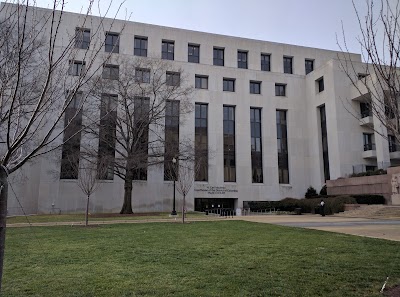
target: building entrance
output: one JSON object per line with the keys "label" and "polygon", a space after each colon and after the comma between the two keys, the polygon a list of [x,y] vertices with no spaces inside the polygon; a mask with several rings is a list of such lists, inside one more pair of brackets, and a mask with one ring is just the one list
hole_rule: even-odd
{"label": "building entrance", "polygon": [[221,209],[226,210],[232,210],[233,212],[235,205],[235,200],[237,199],[231,198],[195,198],[195,211],[199,211],[202,212]]}

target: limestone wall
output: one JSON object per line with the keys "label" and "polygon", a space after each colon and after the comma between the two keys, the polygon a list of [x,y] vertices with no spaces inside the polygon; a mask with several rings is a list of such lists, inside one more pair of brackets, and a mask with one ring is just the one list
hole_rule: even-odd
{"label": "limestone wall", "polygon": [[369,176],[346,178],[341,178],[334,180],[330,180],[326,181],[328,195],[339,195],[362,194],[377,194],[382,195],[385,197],[387,204],[396,204],[396,201],[392,201],[392,187],[391,183],[392,175],[400,173],[400,167],[392,167],[387,169],[387,175],[381,175]]}

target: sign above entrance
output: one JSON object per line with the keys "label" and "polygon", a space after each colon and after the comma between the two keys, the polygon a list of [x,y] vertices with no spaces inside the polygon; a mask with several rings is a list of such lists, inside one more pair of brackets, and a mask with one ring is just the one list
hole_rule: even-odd
{"label": "sign above entrance", "polygon": [[237,193],[238,191],[236,187],[217,186],[198,186],[193,190],[196,192],[207,192],[207,194],[212,195],[223,195],[227,193]]}

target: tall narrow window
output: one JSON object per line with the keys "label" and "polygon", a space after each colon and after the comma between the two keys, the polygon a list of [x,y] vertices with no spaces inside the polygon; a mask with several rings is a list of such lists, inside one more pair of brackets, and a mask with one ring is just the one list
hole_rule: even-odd
{"label": "tall narrow window", "polygon": [[173,180],[174,176],[173,174],[173,170],[171,170],[171,166],[178,166],[177,164],[173,165],[172,161],[175,157],[178,161],[179,149],[179,132],[180,108],[179,101],[175,100],[166,100],[165,117],[165,143],[164,166],[164,180]]}
{"label": "tall narrow window", "polygon": [[200,46],[199,45],[189,44],[188,47],[188,62],[195,63],[199,63],[200,50]]}
{"label": "tall narrow window", "polygon": [[81,133],[82,123],[82,110],[79,110],[81,103],[82,93],[76,93],[71,100],[70,104],[68,106],[65,111],[64,129],[64,133],[62,149],[61,168],[60,179],[77,179],[78,177],[79,166],[80,150]]}
{"label": "tall narrow window", "polygon": [[147,37],[141,37],[135,36],[134,39],[134,55],[136,56],[140,56],[147,57],[147,53],[148,41]]}
{"label": "tall narrow window", "polygon": [[248,52],[246,51],[238,51],[238,68],[248,69]]}
{"label": "tall narrow window", "polygon": [[117,33],[106,32],[105,43],[105,52],[118,53],[119,53],[119,34]]}
{"label": "tall narrow window", "polygon": [[252,183],[263,183],[262,155],[262,148],[261,125],[261,108],[250,108],[250,114],[251,136],[251,152],[252,174]]}
{"label": "tall narrow window", "polygon": [[373,134],[371,133],[363,133],[363,139],[364,147],[364,151],[375,150],[375,143],[373,141]]}
{"label": "tall narrow window", "polygon": [[316,79],[317,88],[318,92],[320,92],[324,91],[324,78],[323,77],[319,78],[317,81]]}
{"label": "tall narrow window", "polygon": [[75,33],[75,48],[84,49],[88,49],[90,44],[90,30],[88,29],[80,28],[76,28]]}
{"label": "tall narrow window", "polygon": [[235,106],[223,106],[223,134],[224,140],[223,138],[224,152],[224,182],[236,182],[236,171],[235,148]]}
{"label": "tall narrow window", "polygon": [[323,155],[323,161],[324,175],[325,181],[330,179],[329,157],[328,144],[328,138],[326,120],[326,116],[325,105],[323,105],[319,107],[320,112],[321,130],[322,151]]}
{"label": "tall narrow window", "polygon": [[293,72],[292,66],[293,58],[291,57],[283,57],[284,71],[284,73],[292,74]]}
{"label": "tall narrow window", "polygon": [[397,150],[396,140],[395,136],[391,135],[388,135],[389,151],[390,152],[396,152]]}
{"label": "tall narrow window", "polygon": [[224,49],[222,48],[215,48],[214,46],[213,53],[213,65],[222,66],[224,66]]}
{"label": "tall narrow window", "polygon": [[133,176],[133,180],[147,180],[148,153],[148,144],[149,122],[149,106],[150,102],[148,97],[134,97],[134,132],[132,136],[133,138],[132,142],[134,146],[133,151],[135,152],[134,161]]}
{"label": "tall narrow window", "polygon": [[305,62],[305,73],[306,75],[313,71],[314,69],[314,60],[308,59],[306,59]]}
{"label": "tall narrow window", "polygon": [[198,165],[198,170],[196,173],[195,181],[208,181],[208,122],[207,124],[208,116],[208,105],[201,103],[196,103],[195,106],[195,155],[196,169]]}
{"label": "tall narrow window", "polygon": [[286,110],[276,110],[277,135],[277,139],[278,161],[279,183],[284,184],[289,184],[289,174],[288,153],[287,130],[287,114]]}
{"label": "tall narrow window", "polygon": [[174,41],[167,41],[163,40],[162,43],[162,59],[170,60],[174,60]]}
{"label": "tall narrow window", "polygon": [[99,138],[98,161],[98,168],[106,168],[106,170],[98,170],[102,173],[99,177],[99,179],[108,180],[113,180],[114,176],[115,149],[116,143],[116,126],[117,112],[118,96],[109,94],[102,94],[101,98],[100,117]]}
{"label": "tall narrow window", "polygon": [[372,116],[372,112],[370,104],[366,102],[360,102],[360,106],[361,118]]}
{"label": "tall narrow window", "polygon": [[261,54],[261,70],[264,71],[270,71],[270,56],[271,58],[270,54]]}

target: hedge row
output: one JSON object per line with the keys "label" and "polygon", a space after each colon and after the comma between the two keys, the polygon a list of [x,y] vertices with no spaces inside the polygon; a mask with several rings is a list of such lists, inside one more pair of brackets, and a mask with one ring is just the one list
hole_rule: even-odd
{"label": "hedge row", "polygon": [[371,176],[378,175],[382,175],[387,174],[387,171],[383,169],[379,169],[374,171],[369,171],[357,173],[350,174],[349,176],[350,178],[353,177]]}
{"label": "hedge row", "polygon": [[368,205],[375,204],[385,204],[385,198],[381,195],[371,195],[361,194],[359,195],[351,195],[351,197],[355,198],[358,205],[359,204],[370,204]]}
{"label": "hedge row", "polygon": [[[292,198],[286,198],[280,201],[250,201],[244,202],[244,208],[249,208],[253,211],[265,210],[272,208],[278,209],[281,211],[293,212],[297,208],[301,208],[303,213],[313,213],[319,211],[319,205],[321,200],[321,196],[317,198],[298,199]],[[385,198],[380,195],[344,195],[342,196],[322,196],[325,203],[325,214],[332,214],[344,211],[344,204],[385,204]]]}
{"label": "hedge row", "polygon": [[[305,213],[314,213],[317,209],[317,213],[319,211],[319,207],[321,199],[320,198],[304,199],[284,198],[286,199],[281,200],[278,208],[282,211],[287,211],[291,212],[295,210],[295,208],[301,208],[301,211]],[[346,196],[338,196],[336,197],[324,198],[325,206],[325,214],[332,214],[344,211],[344,204],[356,204],[356,200],[354,197]]]}

